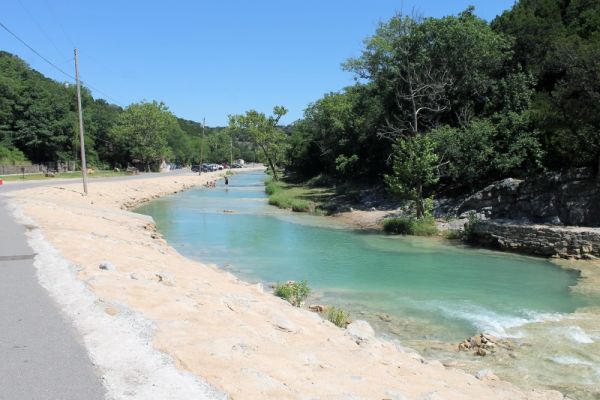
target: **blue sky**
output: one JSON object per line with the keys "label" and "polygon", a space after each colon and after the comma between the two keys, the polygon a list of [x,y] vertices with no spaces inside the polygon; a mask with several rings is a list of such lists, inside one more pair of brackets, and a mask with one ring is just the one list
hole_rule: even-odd
{"label": "blue sky", "polygon": [[[330,91],[335,91],[353,83],[352,74],[341,70],[340,66],[347,58],[360,55],[364,38],[373,34],[379,22],[387,20],[397,11],[408,13],[415,9],[425,16],[441,16],[458,13],[473,4],[479,16],[489,20],[514,4],[514,0],[426,1],[412,0],[298,0],[142,1],[112,0],[90,1],[40,0],[3,0],[0,21],[38,51],[73,76],[73,47],[79,48],[81,78],[96,89],[93,94],[124,106],[144,99],[164,101],[177,116],[198,121],[205,117],[208,126],[226,125],[227,115],[254,109],[269,113],[274,105],[281,104],[291,111],[281,122],[288,123],[300,118],[307,105]],[[0,49],[15,53],[43,74],[59,81],[70,80],[44,62],[6,32],[0,28]]]}

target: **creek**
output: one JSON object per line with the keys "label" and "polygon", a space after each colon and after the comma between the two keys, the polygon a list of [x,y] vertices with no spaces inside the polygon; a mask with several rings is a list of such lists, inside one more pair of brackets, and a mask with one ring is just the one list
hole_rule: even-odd
{"label": "creek", "polygon": [[[577,399],[593,399],[600,395],[600,328],[598,309],[600,299],[580,295],[570,289],[578,282],[578,272],[561,268],[546,260],[459,246],[437,239],[389,236],[356,231],[330,218],[289,212],[268,205],[263,183],[266,174],[259,172],[246,172],[231,176],[227,188],[221,180],[215,188],[200,188],[162,198],[142,206],[136,211],[153,217],[158,229],[172,246],[185,256],[207,263],[213,263],[245,280],[266,283],[307,280],[313,291],[309,302],[336,305],[349,311],[352,319],[367,319],[380,334],[418,351],[423,355],[473,372],[489,367],[496,375],[524,387],[543,387],[557,389]],[[482,357],[455,350],[458,342],[483,331],[514,341],[516,349]]]}

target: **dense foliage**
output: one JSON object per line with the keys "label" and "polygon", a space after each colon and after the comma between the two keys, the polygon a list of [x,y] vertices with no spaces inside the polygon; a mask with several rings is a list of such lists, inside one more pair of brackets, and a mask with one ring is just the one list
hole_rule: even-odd
{"label": "dense foliage", "polygon": [[[156,166],[162,158],[181,165],[196,164],[200,161],[202,143],[203,162],[222,162],[237,158],[256,160],[256,154],[251,144],[231,136],[225,128],[205,128],[203,141],[202,124],[177,118],[170,113],[164,104],[155,102],[143,102],[130,105],[124,109],[100,99],[93,99],[88,89],[82,88],[82,98],[88,163],[97,168],[125,167],[137,160],[143,167]],[[0,163],[22,165],[32,162],[37,163],[78,160],[79,138],[75,86],[50,80],[31,68],[19,58],[6,52],[0,51]]]}
{"label": "dense foliage", "polygon": [[385,182],[390,191],[417,202],[417,216],[423,216],[423,200],[437,191],[467,192],[506,176],[524,176],[545,169],[598,165],[600,157],[600,2],[585,0],[522,0],[491,23],[478,18],[471,7],[458,15],[441,18],[423,18],[398,15],[381,24],[373,36],[367,39],[361,56],[346,62],[343,66],[356,75],[356,84],[325,96],[308,106],[302,119],[294,124],[288,139],[287,169],[305,180],[321,174],[342,181],[351,180]]}

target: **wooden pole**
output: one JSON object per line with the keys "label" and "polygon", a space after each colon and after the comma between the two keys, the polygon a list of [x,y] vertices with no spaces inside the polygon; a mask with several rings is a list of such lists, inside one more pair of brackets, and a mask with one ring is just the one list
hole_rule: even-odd
{"label": "wooden pole", "polygon": [[201,146],[200,159],[199,170],[199,174],[200,176],[202,172],[203,158],[204,139],[205,123],[205,118],[203,118],[202,131]]}
{"label": "wooden pole", "polygon": [[87,182],[87,175],[86,156],[85,152],[84,131],[83,119],[82,112],[81,95],[79,75],[78,62],[78,55],[76,47],[74,50],[75,62],[76,85],[77,89],[77,99],[78,105],[80,140],[81,162],[83,182],[83,186],[85,195],[89,194],[88,193]]}

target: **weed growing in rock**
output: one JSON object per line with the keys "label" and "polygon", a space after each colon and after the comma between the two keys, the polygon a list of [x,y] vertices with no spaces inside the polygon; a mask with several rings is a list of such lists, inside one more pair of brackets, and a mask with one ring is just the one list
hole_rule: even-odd
{"label": "weed growing in rock", "polygon": [[310,293],[310,289],[306,281],[296,282],[290,281],[286,283],[278,283],[275,288],[274,293],[277,296],[286,300],[291,304],[298,307],[304,302]]}
{"label": "weed growing in rock", "polygon": [[343,309],[331,306],[326,309],[326,319],[334,324],[339,327],[345,328],[349,323],[349,316],[347,312]]}

